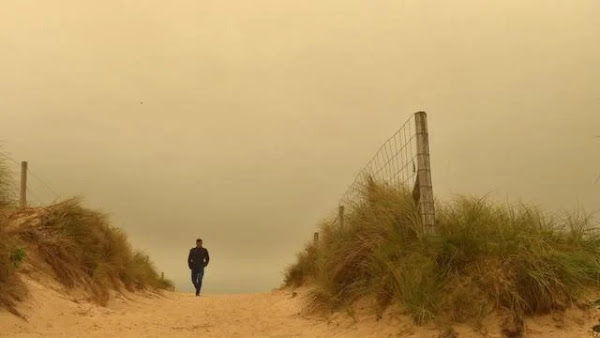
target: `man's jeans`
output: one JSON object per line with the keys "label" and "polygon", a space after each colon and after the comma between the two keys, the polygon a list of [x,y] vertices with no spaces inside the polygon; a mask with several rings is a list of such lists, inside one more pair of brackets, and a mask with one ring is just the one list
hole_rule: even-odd
{"label": "man's jeans", "polygon": [[199,294],[201,290],[202,285],[202,281],[204,273],[204,268],[192,268],[191,272],[191,276],[192,282],[193,283],[196,290],[196,293]]}

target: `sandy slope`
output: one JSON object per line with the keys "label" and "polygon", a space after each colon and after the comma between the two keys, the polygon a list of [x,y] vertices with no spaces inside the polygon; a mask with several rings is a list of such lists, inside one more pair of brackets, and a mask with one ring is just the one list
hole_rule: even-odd
{"label": "sandy slope", "polygon": [[[192,294],[168,293],[161,295],[131,295],[116,298],[105,308],[92,305],[86,302],[75,302],[61,291],[52,290],[28,279],[32,298],[20,309],[29,316],[26,322],[6,312],[0,312],[0,337],[237,337],[440,337],[440,332],[431,328],[415,327],[407,318],[387,316],[377,322],[372,314],[361,314],[359,324],[342,314],[326,319],[311,318],[300,315],[301,295],[294,297],[290,291],[277,291],[261,294],[223,295],[209,295],[196,298]],[[531,337],[590,337],[589,329],[596,313],[586,315],[583,320],[543,318],[529,324]],[[482,337],[483,335],[463,327],[456,327],[458,337]],[[486,337],[500,337],[500,334],[489,333]],[[490,327],[489,332],[498,332],[497,327]]]}

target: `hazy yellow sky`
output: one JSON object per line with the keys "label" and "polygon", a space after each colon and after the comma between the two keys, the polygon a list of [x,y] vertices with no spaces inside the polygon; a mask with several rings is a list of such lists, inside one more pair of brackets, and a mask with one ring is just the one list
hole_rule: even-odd
{"label": "hazy yellow sky", "polygon": [[[145,249],[181,289],[190,289],[185,255],[197,236],[203,237],[213,259],[206,276],[207,292],[265,291],[280,284],[282,270],[310,236],[318,220],[335,209],[337,200],[362,164],[417,109],[429,113],[434,191],[441,199],[456,193],[491,194],[497,198],[535,202],[553,209],[584,207],[593,212],[600,204],[600,183],[594,183],[600,172],[600,133],[600,1],[594,0],[312,1],[257,0],[174,1],[52,1],[2,0],[0,8],[0,143],[16,160],[28,160],[32,170],[62,196],[85,195],[87,204],[110,213],[114,222],[126,229],[135,246]],[[34,180],[31,189],[46,203],[53,197]]]}

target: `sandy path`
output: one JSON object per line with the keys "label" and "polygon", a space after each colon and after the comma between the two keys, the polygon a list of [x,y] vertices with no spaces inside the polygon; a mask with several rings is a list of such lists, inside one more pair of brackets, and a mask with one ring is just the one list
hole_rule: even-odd
{"label": "sandy path", "polygon": [[[354,323],[346,314],[327,319],[308,318],[299,314],[301,297],[292,297],[291,292],[279,291],[264,294],[212,295],[197,297],[191,294],[169,293],[161,296],[149,295],[116,299],[106,308],[95,306],[85,302],[77,303],[57,291],[50,290],[33,281],[29,281],[32,297],[21,310],[28,315],[28,323],[5,312],[0,312],[0,337],[193,337],[439,337],[440,333],[432,328],[415,327],[406,319],[388,318],[376,322],[374,315],[362,315],[359,324]],[[589,325],[593,319],[591,313],[588,319],[579,323],[562,323],[549,319],[536,321],[532,326],[531,337],[589,337]],[[457,327],[458,337],[480,337],[484,336],[466,328]],[[490,334],[486,337],[500,337],[500,334]]]}
{"label": "sandy path", "polygon": [[299,315],[301,304],[300,297],[292,297],[291,292],[279,291],[261,294],[221,295],[209,295],[196,297],[192,294],[174,293],[166,293],[162,295],[129,295],[127,299],[123,297],[113,300],[106,309],[84,302],[76,303],[60,292],[43,287],[39,283],[29,280],[28,282],[32,297],[21,310],[29,316],[27,323],[5,312],[0,312],[0,337],[257,337],[344,337],[348,336],[381,337],[385,330],[378,330],[376,334],[355,326],[342,328],[338,324],[314,318],[309,319]]}

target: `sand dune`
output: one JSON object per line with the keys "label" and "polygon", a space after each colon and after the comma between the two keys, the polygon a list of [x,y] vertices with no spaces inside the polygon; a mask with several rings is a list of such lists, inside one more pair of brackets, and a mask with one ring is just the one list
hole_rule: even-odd
{"label": "sand dune", "polygon": [[[27,316],[27,322],[6,312],[0,312],[0,337],[199,337],[448,337],[432,327],[418,327],[402,316],[387,315],[379,321],[368,311],[359,314],[358,324],[346,314],[339,314],[329,318],[309,317],[300,313],[302,302],[302,290],[296,296],[290,291],[276,291],[260,294],[218,295],[206,295],[198,298],[191,294],[176,293],[150,294],[129,294],[116,296],[107,307],[100,307],[77,299],[72,295],[66,296],[58,285],[49,286],[27,279],[31,294],[30,299],[20,308]],[[589,329],[598,313],[588,313],[575,316],[544,317],[528,323],[530,337],[590,337]],[[483,333],[474,331],[467,327],[459,326],[455,328],[457,337],[483,337]],[[501,337],[496,323],[491,323],[486,337]]]}

